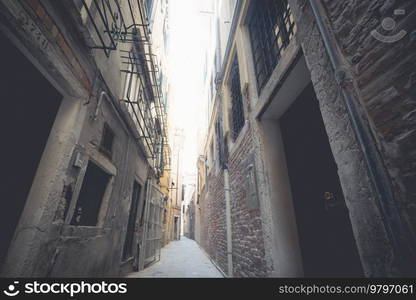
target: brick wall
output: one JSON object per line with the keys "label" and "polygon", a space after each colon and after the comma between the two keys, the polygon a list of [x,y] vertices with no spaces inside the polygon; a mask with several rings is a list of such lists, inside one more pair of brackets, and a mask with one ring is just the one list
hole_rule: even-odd
{"label": "brick wall", "polygon": [[266,277],[268,272],[266,266],[264,244],[260,212],[259,208],[249,208],[247,204],[247,198],[249,194],[246,169],[248,164],[253,163],[253,145],[252,132],[249,126],[247,131],[243,131],[238,146],[234,152],[230,155],[229,164],[231,199],[232,231],[233,263],[233,272],[235,277]]}
{"label": "brick wall", "polygon": [[[231,206],[233,274],[234,277],[264,277],[268,275],[268,271],[266,266],[264,244],[260,211],[258,207],[250,209],[247,204],[247,198],[249,195],[247,179],[245,170],[247,165],[253,161],[253,147],[252,132],[249,127],[242,131],[235,149],[230,155],[229,160],[229,170],[231,195]],[[200,216],[201,228],[201,246],[206,250],[208,254],[225,273],[227,272],[227,251],[226,224],[224,184],[224,172],[212,170],[209,174],[208,179],[208,193],[202,190],[200,202],[201,212]]]}
{"label": "brick wall", "polygon": [[[78,79],[80,83],[86,91],[91,92],[91,82],[86,72],[80,63],[77,57],[77,54],[75,54],[68,42],[55,22],[48,12],[42,5],[39,0],[32,0],[27,2],[28,6],[33,10],[34,16],[35,14],[39,25],[43,27],[44,32],[48,35],[49,41],[45,41],[43,45],[45,47],[52,45],[52,46],[57,48],[62,56],[62,60],[71,70],[74,76]],[[27,20],[28,24],[30,23],[30,20]],[[23,23],[26,21],[23,19]]]}
{"label": "brick wall", "polygon": [[[354,5],[353,1],[342,2],[326,0],[326,7],[334,30],[337,34],[337,40],[347,61],[351,64],[360,92],[361,99],[379,143],[380,149],[393,182],[397,200],[415,235],[416,215],[416,153],[415,149],[416,141],[416,95],[415,91],[416,83],[416,39],[415,34],[416,2],[411,0],[405,1],[364,1],[359,5]],[[387,17],[391,17],[396,20],[398,27],[396,32],[403,29],[409,34],[395,43],[384,43],[377,40],[370,34],[373,29],[385,35],[393,35],[382,28],[380,22]],[[404,9],[405,14],[395,16],[394,9]]]}
{"label": "brick wall", "polygon": [[208,213],[205,217],[205,223],[202,227],[208,227],[207,230],[208,247],[206,249],[209,255],[218,265],[223,271],[227,271],[227,251],[226,228],[225,205],[223,173],[221,172],[216,173],[213,171],[208,174],[208,194],[206,194],[204,201],[207,206]]}

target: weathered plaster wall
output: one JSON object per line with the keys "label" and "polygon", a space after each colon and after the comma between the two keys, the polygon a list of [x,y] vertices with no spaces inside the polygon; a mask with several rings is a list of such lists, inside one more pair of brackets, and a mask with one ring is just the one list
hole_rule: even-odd
{"label": "weathered plaster wall", "polygon": [[[132,192],[133,181],[137,180],[142,186],[142,193],[138,216],[143,208],[145,186],[149,168],[147,161],[137,142],[138,135],[125,107],[116,102],[111,105],[105,98],[98,108],[96,121],[94,117],[101,91],[105,91],[110,98],[118,99],[122,86],[120,52],[114,51],[106,62],[99,50],[91,50],[84,36],[79,32],[79,12],[72,2],[35,1],[5,1],[1,3],[1,30],[5,31],[22,51],[39,69],[63,95],[64,99],[60,108],[39,168],[7,258],[2,270],[3,276],[57,276],[118,276],[130,271],[135,262],[131,260],[124,264],[120,274],[121,255],[125,237]],[[109,192],[105,197],[101,211],[99,225],[95,227],[71,226],[67,215],[81,185],[88,159],[92,160],[112,176]],[[108,122],[110,126],[116,134],[113,147],[113,155],[111,160],[99,153],[98,148],[101,139],[104,121]],[[133,245],[139,243],[143,233],[141,226],[136,221],[136,231]],[[76,154],[80,155],[81,167],[75,167],[74,163]],[[111,83],[106,87],[98,73]],[[129,126],[134,129],[127,130]]]}

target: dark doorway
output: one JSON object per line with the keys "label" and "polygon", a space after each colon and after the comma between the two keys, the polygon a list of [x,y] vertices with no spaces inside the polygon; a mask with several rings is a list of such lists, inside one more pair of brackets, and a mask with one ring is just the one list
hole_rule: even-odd
{"label": "dark doorway", "polygon": [[296,216],[304,269],[305,277],[348,277],[363,276],[362,269],[353,234],[348,212],[344,199],[337,171],[337,167],[332,154],[317,100],[312,85],[309,85],[281,118],[280,123],[284,144]]}
{"label": "dark doorway", "polygon": [[0,254],[0,264],[2,265],[21,214],[25,205],[28,194],[57,113],[62,97],[54,88],[21,52],[0,32],[1,53],[0,58],[0,92],[1,102],[0,119],[1,141],[2,172],[3,176],[0,189],[0,195],[3,206],[0,210],[0,235],[1,239]]}
{"label": "dark doorway", "polygon": [[174,218],[174,240],[178,240],[179,238],[178,232],[179,232],[178,228],[179,226],[178,222],[178,218],[176,215]]}
{"label": "dark doorway", "polygon": [[123,250],[122,260],[125,261],[133,255],[133,244],[135,228],[136,223],[140,197],[141,191],[141,185],[134,180],[133,188],[132,199],[130,206],[127,228]]}

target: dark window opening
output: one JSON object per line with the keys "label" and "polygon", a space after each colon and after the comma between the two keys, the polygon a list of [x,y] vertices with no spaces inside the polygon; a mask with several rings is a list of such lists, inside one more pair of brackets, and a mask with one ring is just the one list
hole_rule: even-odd
{"label": "dark window opening", "polygon": [[296,31],[296,26],[287,0],[255,0],[250,9],[250,14],[248,24],[248,28],[250,36],[258,88],[259,92],[264,87],[272,72],[277,65],[283,52],[289,44]]}
{"label": "dark window opening", "polygon": [[73,216],[71,221],[71,225],[82,226],[96,226],[98,222],[98,218],[102,202],[110,178],[111,177],[95,164],[93,162],[89,161],[86,172]]}
{"label": "dark window opening", "polygon": [[143,226],[144,224],[145,212],[147,201],[146,202],[146,198],[145,196],[143,203],[143,205],[141,211],[140,222],[140,226]]}
{"label": "dark window opening", "polygon": [[185,186],[186,185],[182,184],[181,195],[181,201],[184,201],[185,193]]}
{"label": "dark window opening", "polygon": [[0,186],[0,198],[3,205],[0,211],[0,267],[6,255],[23,210],[53,125],[63,97],[24,55],[0,32],[1,55],[0,60],[0,86],[1,94],[0,127],[2,142],[1,152],[2,162],[1,168],[3,176]]}
{"label": "dark window opening", "polygon": [[142,187],[135,180],[133,187],[132,200],[130,206],[128,222],[123,251],[123,260],[127,259],[133,255],[133,246],[135,227],[137,216],[138,210],[141,191]]}
{"label": "dark window opening", "polygon": [[101,152],[106,155],[110,160],[112,156],[113,143],[114,141],[114,133],[107,123],[104,123],[103,132],[99,149],[100,151]]}
{"label": "dark window opening", "polygon": [[231,108],[232,112],[231,116],[232,122],[232,135],[234,141],[238,136],[245,123],[244,111],[240,80],[239,66],[238,62],[237,55],[235,55],[231,69],[230,78],[231,103],[232,107]]}

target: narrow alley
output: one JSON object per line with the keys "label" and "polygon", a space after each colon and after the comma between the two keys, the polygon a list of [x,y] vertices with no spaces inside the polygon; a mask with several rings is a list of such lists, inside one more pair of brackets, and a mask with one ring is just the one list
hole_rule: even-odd
{"label": "narrow alley", "polygon": [[0,0],[0,117],[2,172],[0,191],[0,275],[7,278],[234,278],[309,278],[416,277],[416,0],[25,0]]}
{"label": "narrow alley", "polygon": [[161,259],[149,267],[139,272],[135,272],[128,275],[129,278],[209,278],[222,278],[223,276],[213,264],[205,253],[201,249],[196,242],[185,237],[181,237],[181,239],[170,243],[161,250]]}

